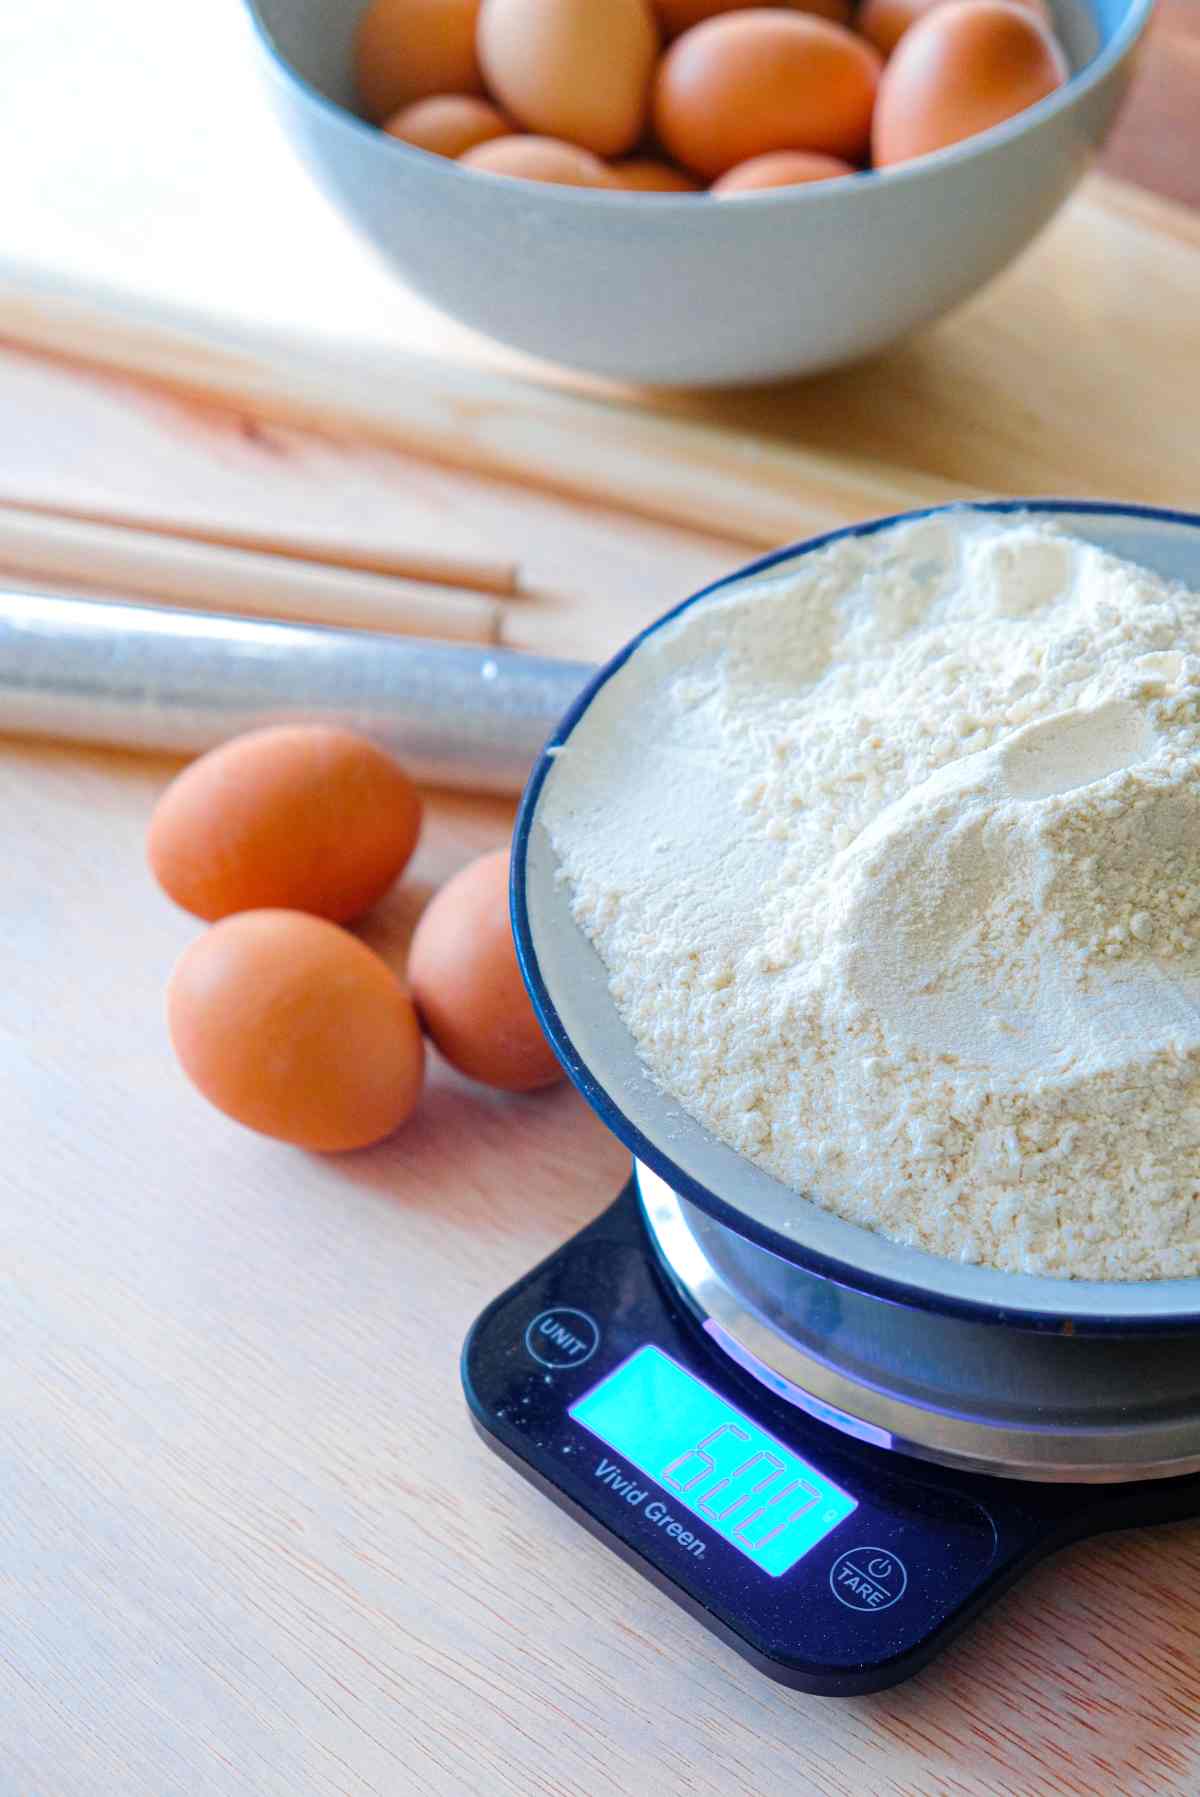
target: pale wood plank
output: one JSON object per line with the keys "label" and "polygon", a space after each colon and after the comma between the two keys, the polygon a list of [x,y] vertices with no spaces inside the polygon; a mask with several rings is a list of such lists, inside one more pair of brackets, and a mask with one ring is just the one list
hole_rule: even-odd
{"label": "pale wood plank", "polygon": [[561,494],[609,503],[634,513],[769,546],[837,519],[862,518],[909,504],[956,497],[962,489],[845,451],[829,454],[773,444],[748,434],[663,418],[643,407],[518,377],[501,369],[426,358],[399,350],[331,355],[319,347],[197,313],[168,312],[101,289],[64,293],[23,270],[0,267],[0,338],[161,382],[176,392],[292,424],[383,442],[452,466],[505,477]]}
{"label": "pale wood plank", "polygon": [[[24,854],[10,860],[5,909],[5,1002],[0,1014],[0,1138],[9,1146],[0,1223],[0,1376],[1,1790],[25,1797],[297,1796],[637,1797],[935,1797],[1191,1795],[1200,1777],[1200,1661],[1193,1588],[1200,1573],[1200,1527],[1115,1539],[1074,1551],[1019,1589],[938,1665],[902,1691],[841,1704],[786,1694],[757,1677],[489,1456],[471,1433],[457,1389],[456,1347],[478,1306],[601,1206],[623,1175],[624,1155],[571,1093],[497,1099],[438,1069],[414,1126],[375,1152],[322,1162],[251,1137],[204,1109],[172,1067],[160,1017],[163,976],[197,926],[159,898],[141,864],[141,831],[168,764],[6,745],[0,753],[0,815]],[[397,956],[425,894],[468,855],[505,837],[509,806],[436,798],[413,873],[369,933]]]}
{"label": "pale wood plank", "polygon": [[0,500],[337,564],[508,593],[517,587],[516,558],[482,534],[444,470],[413,461],[398,479],[396,468],[372,469],[369,456],[359,456],[353,480],[346,481],[347,444],[292,434],[248,413],[181,399],[168,391],[10,350],[0,356]]}
{"label": "pale wood plank", "polygon": [[517,376],[502,364],[427,359],[362,344],[350,364],[266,330],[140,306],[100,289],[57,295],[10,270],[0,283],[0,332],[40,347],[156,378],[177,390],[290,423],[386,442],[418,455],[767,546],[834,523],[979,491],[1115,496],[1187,505],[1200,487],[1200,442],[1179,399],[1179,374],[1200,351],[1200,249],[1193,220],[1165,201],[1137,201],[1122,187],[1097,176],[1017,265],[949,321],[864,366],[789,386],[729,393],[642,395],[638,404],[587,388]]}
{"label": "pale wood plank", "polygon": [[[488,1456],[469,1431],[457,1389],[456,1348],[477,1307],[601,1206],[624,1173],[624,1155],[570,1093],[497,1100],[439,1069],[413,1128],[371,1155],[320,1163],[246,1136],[203,1109],[172,1067],[161,1026],[161,981],[195,926],[160,900],[141,864],[141,831],[168,764],[0,743],[0,807],[9,854],[1,921],[0,1142],[6,1149],[0,1248],[0,1784],[3,1797],[323,1796],[701,1797],[1190,1796],[1200,1785],[1200,1657],[1193,1591],[1200,1573],[1200,1526],[1092,1543],[1037,1574],[916,1683],[843,1705],[783,1694],[749,1671]],[[1185,215],[1094,183],[1028,257],[956,319],[869,367],[768,396],[680,397],[676,412],[828,470],[847,449],[871,466],[911,465],[928,492],[968,485],[1195,499],[1196,226]],[[329,428],[323,436],[34,358],[0,357],[0,489],[131,506],[130,517],[279,530],[300,517],[323,543],[388,542],[392,525],[519,559],[532,596],[511,609],[512,640],[592,656],[743,554],[731,539],[556,500],[512,481],[444,468]],[[205,222],[221,206],[219,169],[245,163],[250,140],[180,121],[171,152],[206,172],[151,243],[67,165],[58,112],[41,138],[40,187],[11,189],[5,239],[14,251],[40,231],[138,282],[194,241],[178,283],[220,282],[237,258]],[[0,136],[25,151],[47,109],[21,70],[42,67],[33,24],[59,38],[78,129],[113,112],[121,62],[140,85],[176,24],[147,0],[102,17],[109,64],[73,36],[78,4],[50,0],[0,30],[19,84]],[[436,797],[413,872],[364,933],[398,959],[427,893],[467,856],[506,838],[508,806]],[[391,338],[512,375],[514,366],[398,296]],[[364,325],[385,285],[314,250],[317,305]],[[826,475],[770,521],[780,536],[851,516],[857,494]],[[287,249],[274,267],[238,266],[238,290],[285,315]],[[180,192],[175,162],[147,169],[148,193]],[[280,239],[296,242],[317,208],[297,198]],[[189,34],[219,72],[216,0],[212,33]]]}
{"label": "pale wood plank", "polygon": [[1007,272],[948,320],[868,364],[783,388],[678,399],[675,404],[697,418],[834,453],[853,443],[863,454],[994,493],[1053,494],[1130,499],[1188,508],[1200,490],[1200,440],[1193,426],[1194,374],[1200,354],[1200,230],[1194,213],[1095,176],[1033,247]]}
{"label": "pale wood plank", "polygon": [[485,541],[522,567],[522,594],[502,610],[501,639],[513,646],[586,659],[600,659],[667,606],[739,563],[746,552],[727,540],[614,513],[595,503],[566,505],[534,488],[438,467],[377,444],[319,435],[203,405],[194,412],[180,398],[140,383],[13,351],[0,352],[0,499],[8,491],[147,522],[182,514],[216,533],[232,518],[238,531],[253,533],[256,516],[268,531],[295,518],[307,519],[322,554],[343,521],[361,543],[370,529],[386,529],[393,494],[407,522],[435,541]]}

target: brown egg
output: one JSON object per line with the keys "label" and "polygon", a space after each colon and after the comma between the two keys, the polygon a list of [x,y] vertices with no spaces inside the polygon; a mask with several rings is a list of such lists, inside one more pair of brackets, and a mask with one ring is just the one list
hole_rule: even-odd
{"label": "brown egg", "polygon": [[469,864],[436,894],[420,918],[412,944],[407,970],[422,1023],[442,1055],[461,1072],[491,1087],[524,1092],[559,1080],[562,1072],[541,1030],[521,978],[509,919],[508,896],[509,853],[504,849]]}
{"label": "brown egg", "polygon": [[380,123],[411,102],[430,95],[483,92],[476,52],[476,26],[480,0],[371,0],[360,21],[354,47],[354,68],[359,99],[367,116]]}
{"label": "brown egg", "polygon": [[814,17],[773,9],[757,9],[714,17],[676,39],[658,66],[653,99],[654,126],[662,143],[675,159],[711,180],[752,157],[782,149],[812,150],[854,161],[866,155],[880,64],[874,49],[842,27]]}
{"label": "brown egg", "polygon": [[169,896],[184,908],[209,921],[264,906],[301,910],[342,922],[361,914],[380,898],[406,864],[418,839],[421,811],[419,796],[404,771],[376,745],[346,730],[312,726],[280,726],[243,735],[201,757],[175,779],[158,802],[148,832],[148,857],[153,873]]}
{"label": "brown egg", "polygon": [[607,165],[589,151],[561,140],[533,135],[513,135],[495,139],[475,147],[459,159],[462,166],[486,173],[554,184],[582,187],[609,187],[611,183]]}
{"label": "brown egg", "polygon": [[[652,0],[653,7],[666,37],[672,38],[711,17],[762,5],[760,0]],[[794,10],[822,17],[841,24],[849,24],[852,10],[849,0],[778,0],[784,10]]]}
{"label": "brown egg", "polygon": [[852,165],[837,158],[812,152],[778,151],[756,157],[734,167],[715,182],[710,190],[715,196],[725,198],[767,189],[819,182],[854,174],[856,170]]}
{"label": "brown egg", "polygon": [[[909,26],[947,0],[864,0],[856,19],[856,29],[871,42],[885,58],[889,56]],[[1034,13],[1053,30],[1053,19],[1045,0],[1011,0],[1012,4],[1023,6]]]}
{"label": "brown egg", "polygon": [[387,1136],[410,1116],[421,1092],[425,1051],[414,1007],[398,980],[379,957],[335,924],[293,912],[263,909],[224,920],[193,943],[181,957],[168,984],[167,1007],[170,1038],[185,1073],[213,1105],[249,1129],[311,1150],[340,1151],[366,1146]]}
{"label": "brown egg", "polygon": [[645,120],[652,72],[660,38],[647,0],[482,0],[478,32],[479,58],[491,92],[507,111],[531,132],[575,143],[601,156],[619,155],[639,139]]}
{"label": "brown egg", "polygon": [[1066,81],[1069,73],[1064,54],[1039,18],[1006,0],[945,0],[906,31],[882,74],[872,134],[873,157],[877,167],[889,167],[952,145],[1002,122],[1047,96]]}
{"label": "brown egg", "polygon": [[678,193],[698,191],[698,183],[683,171],[664,161],[646,157],[626,159],[612,164],[609,169],[610,184],[625,191],[648,193]]}
{"label": "brown egg", "polygon": [[428,152],[455,160],[478,144],[512,133],[512,123],[488,100],[468,95],[439,95],[419,100],[403,108],[388,120],[384,128],[389,135]]}

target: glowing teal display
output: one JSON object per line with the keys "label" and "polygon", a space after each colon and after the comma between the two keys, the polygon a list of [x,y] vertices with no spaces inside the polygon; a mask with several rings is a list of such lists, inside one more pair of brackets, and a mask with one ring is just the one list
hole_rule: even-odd
{"label": "glowing teal display", "polygon": [[[658,1348],[647,1344],[572,1406],[569,1415],[772,1577],[786,1573],[857,1508],[857,1501],[748,1419]],[[662,1527],[662,1506],[602,1459],[596,1474]]]}

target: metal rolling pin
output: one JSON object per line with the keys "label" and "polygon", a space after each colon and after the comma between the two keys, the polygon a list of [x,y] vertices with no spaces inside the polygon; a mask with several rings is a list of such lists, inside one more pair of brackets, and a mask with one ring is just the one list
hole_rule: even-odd
{"label": "metal rolling pin", "polygon": [[508,794],[520,791],[547,736],[594,670],[586,663],[552,660],[496,648],[453,646],[370,633],[23,592],[1,592],[0,597],[0,732],[180,753],[201,752],[245,730],[275,722],[334,722],[359,730],[393,751],[418,782]]}

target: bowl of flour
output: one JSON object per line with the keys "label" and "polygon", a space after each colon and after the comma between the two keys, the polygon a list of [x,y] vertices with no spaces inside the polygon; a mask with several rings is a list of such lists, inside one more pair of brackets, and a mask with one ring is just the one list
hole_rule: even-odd
{"label": "bowl of flour", "polygon": [[606,667],[557,732],[526,794],[514,854],[514,912],[524,968],[544,1022],[574,1080],[646,1166],[762,1245],[888,1295],[930,1295],[1013,1314],[1174,1320],[1200,1312],[1200,811],[1200,520],[1145,509],[1036,502],[948,508],[853,529],[772,557],[676,608]]}

